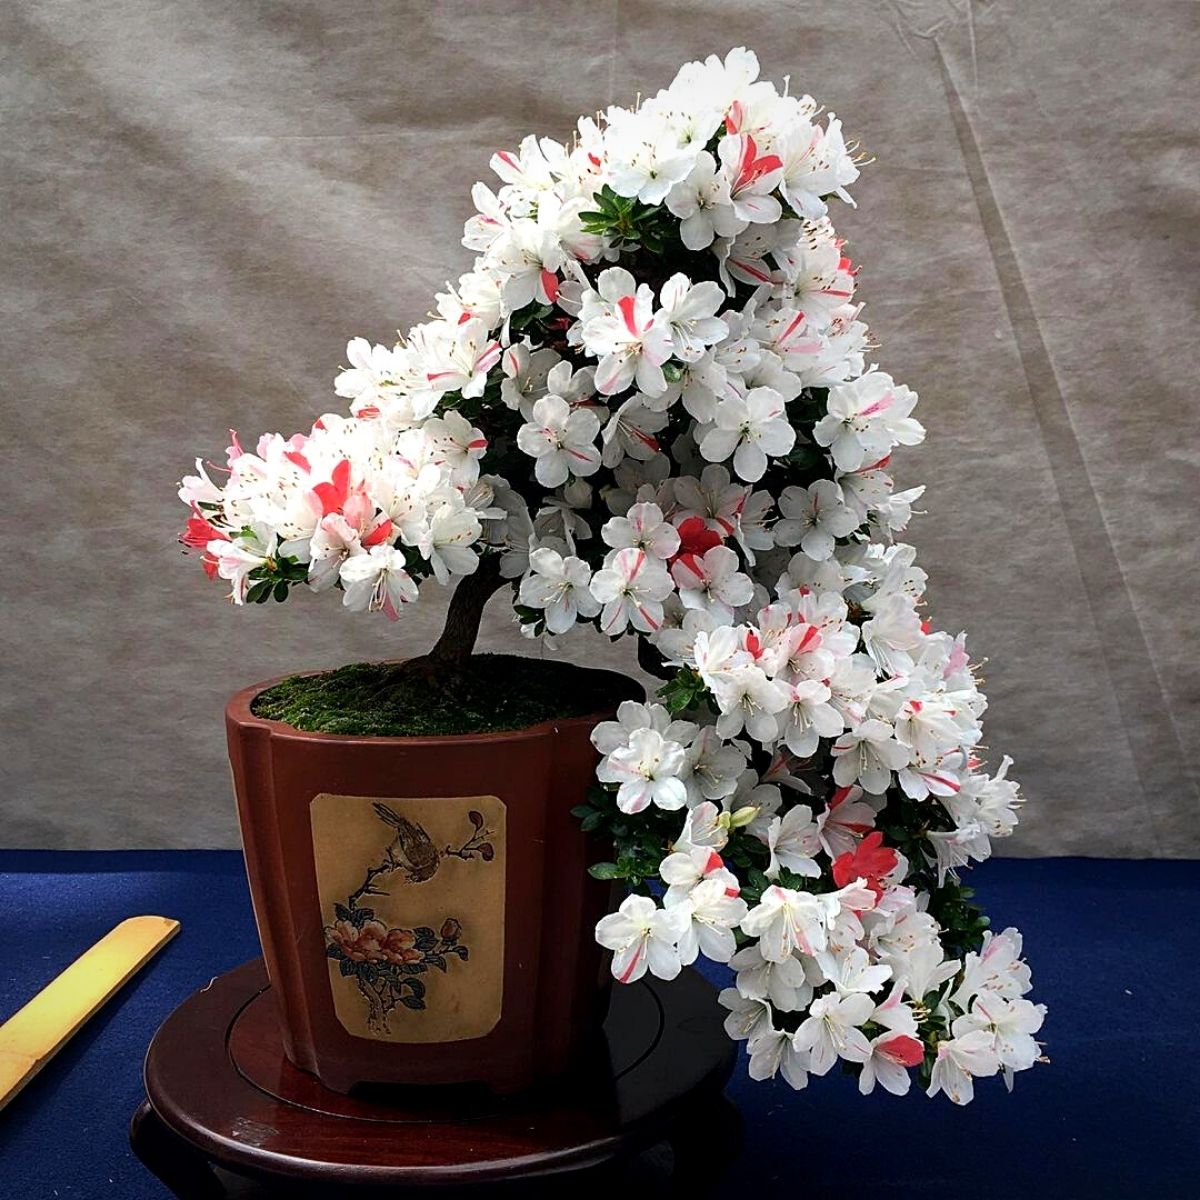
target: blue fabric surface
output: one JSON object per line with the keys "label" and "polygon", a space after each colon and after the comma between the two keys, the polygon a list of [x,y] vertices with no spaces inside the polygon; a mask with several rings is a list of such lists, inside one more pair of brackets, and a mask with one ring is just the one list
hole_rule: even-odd
{"label": "blue fabric surface", "polygon": [[[990,861],[972,875],[997,928],[1012,923],[1024,930],[1038,998],[1051,1008],[1042,1036],[1052,1061],[1020,1076],[1011,1097],[997,1080],[979,1081],[976,1102],[964,1110],[914,1094],[899,1100],[880,1093],[863,1101],[851,1080],[832,1073],[797,1095],[781,1082],[754,1085],[740,1070],[729,1088],[746,1121],[746,1150],[725,1185],[729,1195],[979,1200],[1133,1198],[1189,1200],[1200,1195],[1195,1057],[1200,979],[1194,923],[1200,900],[1200,863],[1058,859]],[[157,1025],[175,1005],[213,976],[255,955],[257,945],[240,856],[231,852],[0,852],[0,909],[6,934],[0,952],[0,1013],[6,1017],[121,918],[146,912],[180,918],[182,933],[76,1037],[0,1117],[0,1196],[14,1200],[162,1200],[166,1193],[133,1158],[126,1140],[128,1118],[141,1097],[140,1072],[143,1051]]]}

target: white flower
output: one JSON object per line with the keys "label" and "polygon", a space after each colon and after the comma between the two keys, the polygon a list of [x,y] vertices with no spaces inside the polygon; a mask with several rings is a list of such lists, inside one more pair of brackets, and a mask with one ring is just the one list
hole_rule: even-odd
{"label": "white flower", "polygon": [[833,770],[835,782],[842,787],[858,783],[869,793],[883,795],[891,783],[893,770],[899,770],[909,763],[908,751],[894,740],[892,728],[886,721],[870,719],[860,723],[837,739],[831,748],[836,761]]}
{"label": "white flower", "polygon": [[591,734],[591,742],[601,754],[608,754],[621,747],[628,745],[630,736],[640,729],[651,728],[665,737],[682,745],[690,743],[697,733],[697,726],[691,722],[673,719],[668,711],[663,705],[655,703],[646,704],[629,700],[621,702],[617,710],[617,720],[598,723]]}
{"label": "white flower", "polygon": [[316,593],[327,590],[337,583],[341,565],[347,557],[364,552],[358,530],[351,527],[344,516],[339,513],[331,513],[322,517],[315,528],[309,544],[309,566],[307,582]]}
{"label": "white flower", "polygon": [[730,814],[717,809],[713,803],[706,801],[698,804],[688,812],[680,835],[675,844],[676,851],[685,851],[695,848],[709,848],[719,851],[725,847],[729,839]]}
{"label": "white flower", "polygon": [[249,572],[265,565],[268,559],[275,551],[276,538],[273,534],[265,543],[258,535],[254,537],[240,537],[208,541],[205,553],[217,561],[217,576],[232,583],[229,597],[235,604],[242,605],[250,586]]}
{"label": "white flower", "polygon": [[665,203],[670,212],[681,219],[680,238],[689,250],[701,250],[711,245],[715,237],[735,237],[748,223],[736,215],[731,202],[729,184],[723,171],[719,171],[713,156],[702,150],[686,178],[673,186],[667,196]]}
{"label": "white flower", "polygon": [[754,1036],[747,1045],[750,1057],[748,1072],[752,1079],[761,1080],[772,1078],[778,1073],[795,1089],[800,1090],[808,1084],[809,1054],[800,1044],[798,1033],[772,1029]]}
{"label": "white flower", "polygon": [[671,568],[671,574],[679,589],[680,599],[686,608],[698,609],[711,613],[719,621],[732,622],[735,609],[749,602],[753,594],[753,585],[749,577],[738,570],[739,562],[736,552],[725,546],[716,545],[701,555],[691,553],[681,554]]}
{"label": "white flower", "polygon": [[871,993],[879,990],[892,975],[892,969],[886,964],[871,964],[866,949],[856,946],[838,955],[827,951],[817,954],[816,960],[827,980],[833,983],[837,992],[843,995],[855,993]]}
{"label": "white flower", "polygon": [[366,338],[353,338],[347,345],[346,356],[350,366],[340,372],[335,381],[335,391],[338,396],[349,398],[359,407],[377,404],[393,390],[398,365],[393,350],[383,345],[372,345]]}
{"label": "white flower", "polygon": [[833,993],[815,998],[809,1009],[809,1015],[796,1032],[796,1048],[809,1051],[809,1070],[816,1075],[825,1075],[839,1059],[861,1063],[871,1057],[871,1046],[859,1027],[870,1018],[875,1006],[870,996],[861,992],[844,995]]}
{"label": "white flower", "polygon": [[796,804],[781,817],[775,816],[767,827],[764,839],[770,854],[769,864],[764,872],[768,879],[775,880],[782,868],[802,876],[816,879],[822,872],[814,857],[820,848],[819,833],[810,808],[803,804]]}
{"label": "white flower", "polygon": [[801,758],[806,758],[815,753],[821,737],[837,737],[845,729],[842,717],[829,702],[831,695],[830,689],[821,681],[805,679],[785,685],[787,705],[779,714],[778,734],[791,752]]}
{"label": "white flower", "polygon": [[703,356],[705,348],[728,336],[729,326],[715,315],[725,300],[724,292],[717,283],[710,281],[692,284],[686,275],[677,272],[660,289],[660,307],[658,319],[664,322],[671,335],[675,357],[687,362],[696,362]]}
{"label": "white flower", "polygon": [[529,559],[530,573],[522,580],[519,591],[520,604],[544,610],[546,629],[553,634],[564,634],[581,618],[587,619],[599,614],[600,605],[590,592],[591,572],[585,561],[573,556],[564,557],[548,547],[531,551]]}
{"label": "white flower", "polygon": [[445,585],[452,575],[465,575],[473,573],[478,565],[478,558],[472,545],[482,533],[482,526],[475,513],[460,502],[456,504],[449,502],[439,505],[431,514],[427,528],[417,542],[418,551],[431,565],[438,582]]}
{"label": "white flower", "polygon": [[612,119],[606,141],[610,158],[610,180],[614,191],[623,196],[636,197],[645,204],[656,205],[662,202],[673,185],[687,176],[692,167],[697,151],[679,144],[677,136],[667,123],[641,113],[611,113]]}
{"label": "white flower", "polygon": [[993,1035],[995,1051],[1002,1067],[1011,1072],[1027,1069],[1033,1066],[1040,1054],[1040,1048],[1033,1036],[1042,1026],[1046,1009],[1044,1005],[1036,1005],[1021,997],[1006,999],[983,990],[976,996],[969,1012],[954,1022],[953,1031],[957,1035],[973,1029],[985,1030]]}
{"label": "white flower", "polygon": [[812,997],[812,985],[808,980],[804,963],[797,956],[789,956],[776,963],[764,958],[758,945],[751,944],[738,951],[729,962],[737,972],[736,983],[738,992],[746,998],[768,1003],[781,1012],[798,1011],[807,1007]]}
{"label": "white flower", "polygon": [[985,828],[975,820],[950,831],[932,831],[925,834],[933,850],[933,858],[937,867],[939,886],[943,884],[948,874],[971,861],[985,861],[991,854],[991,844]]}
{"label": "white flower", "polygon": [[792,486],[781,491],[778,504],[783,517],[773,528],[776,544],[786,547],[799,545],[804,554],[816,561],[828,559],[835,549],[835,539],[845,537],[858,528],[860,521],[854,512],[844,504],[841,488],[834,480],[820,479],[808,488]]}
{"label": "white flower", "polygon": [[898,444],[916,445],[924,438],[924,429],[910,414],[917,401],[916,393],[896,383],[884,372],[872,371],[858,379],[832,388],[827,401],[827,414],[814,426],[813,437],[818,444],[829,448],[837,469],[843,472],[852,472],[879,462]]}
{"label": "white flower", "polygon": [[994,1045],[994,1039],[986,1030],[974,1029],[939,1043],[927,1094],[932,1097],[943,1091],[956,1105],[965,1105],[973,1099],[973,1078],[995,1075],[1000,1068],[1000,1061]]}
{"label": "white flower", "polygon": [[729,887],[724,879],[710,877],[697,883],[686,900],[681,901],[679,907],[690,916],[690,924],[679,939],[679,950],[682,963],[688,966],[701,953],[714,962],[727,963],[737,950],[733,928],[746,916],[747,906],[739,897],[729,895]]}
{"label": "white flower", "polygon": [[662,910],[650,898],[631,894],[620,905],[618,911],[601,919],[596,926],[596,940],[603,947],[613,951],[612,974],[620,983],[629,983],[641,978],[648,969],[656,977],[666,980],[674,979],[682,968],[676,943],[684,932],[689,918],[685,909]]}
{"label": "white flower", "polygon": [[862,646],[879,667],[890,674],[908,674],[914,667],[913,653],[922,643],[924,635],[912,598],[903,592],[893,592],[875,600],[872,617],[861,625]]}
{"label": "white flower", "polygon": [[785,138],[781,149],[782,167],[781,192],[796,211],[805,218],[818,219],[828,210],[823,198],[833,194],[852,204],[844,188],[858,179],[859,171],[845,145],[839,121],[831,112],[825,131],[801,121]]}
{"label": "white flower", "polygon": [[688,803],[696,806],[704,800],[721,800],[733,795],[737,789],[739,779],[746,767],[747,759],[742,751],[724,740],[713,726],[706,726],[700,730],[687,752],[687,763],[684,777],[688,790]]}
{"label": "white flower", "polygon": [[349,557],[342,562],[339,575],[344,591],[343,603],[346,608],[357,611],[384,611],[389,618],[396,619],[401,604],[417,600],[418,588],[407,571],[405,558],[402,552],[387,544],[375,545],[368,553]]}
{"label": "white flower", "polygon": [[570,476],[587,476],[595,473],[600,467],[601,456],[595,442],[599,429],[599,418],[589,409],[572,409],[563,397],[551,394],[540,398],[533,406],[532,420],[518,430],[517,443],[521,450],[535,459],[535,476],[543,487],[554,488],[564,484]]}
{"label": "white flower", "polygon": [[617,794],[617,805],[624,813],[639,813],[653,803],[663,809],[678,809],[685,805],[687,794],[686,788],[679,776],[685,763],[684,748],[676,742],[666,739],[657,731],[646,728],[632,732],[627,746],[612,751],[597,767],[597,778],[603,782],[620,784]]}
{"label": "white flower", "polygon": [[778,391],[768,387],[757,387],[741,396],[728,397],[718,403],[713,426],[704,436],[699,446],[702,457],[711,462],[721,462],[732,457],[734,469],[740,478],[749,482],[757,482],[766,471],[768,456],[777,457],[788,454],[795,444],[796,432],[787,420],[783,398]]}
{"label": "white flower", "polygon": [[782,686],[767,677],[763,671],[754,666],[744,665],[725,673],[711,686],[721,712],[716,725],[718,733],[727,738],[734,737],[744,729],[757,741],[766,745],[774,740],[778,726],[777,716],[787,705],[787,696]]}
{"label": "white flower", "polygon": [[748,997],[735,988],[726,988],[718,993],[718,1002],[730,1012],[724,1022],[724,1029],[728,1036],[735,1041],[752,1040],[760,1034],[770,1031],[772,1027],[772,1014],[770,1005],[763,1000]]}
{"label": "white flower", "polygon": [[1024,995],[1032,987],[1029,966],[1021,960],[1022,937],[1019,931],[1011,927],[998,934],[985,930],[980,953],[968,952],[963,961],[963,977],[959,987],[952,996],[952,1001],[961,1008],[966,1009],[975,995],[983,991],[1008,999]]}
{"label": "white flower", "polygon": [[636,548],[657,559],[668,560],[679,550],[680,539],[676,528],[664,519],[662,510],[657,504],[644,502],[632,505],[624,515],[610,519],[601,529],[601,535],[606,544],[615,549]]}
{"label": "white flower", "polygon": [[799,950],[808,955],[815,955],[826,947],[826,931],[823,908],[816,896],[773,885],[763,891],[759,904],[749,912],[740,925],[744,933],[760,939],[759,948],[764,959],[773,962],[781,962],[791,957],[794,951]]}
{"label": "white flower", "polygon": [[699,846],[690,846],[686,849],[678,848],[662,860],[659,866],[659,876],[668,886],[664,896],[664,906],[670,907],[687,900],[696,886],[703,880],[712,878],[720,881],[728,897],[736,897],[740,889],[735,876],[725,868],[720,854],[713,847]]}
{"label": "white flower", "polygon": [[[519,410],[527,416],[536,398],[548,391],[563,396],[570,402],[575,396],[566,396],[560,389],[550,386],[549,378],[551,371],[563,361],[553,349],[540,349],[531,352],[526,343],[518,342],[509,346],[502,354],[501,365],[504,376],[501,385],[501,399],[510,409]],[[567,373],[572,369],[567,363]]]}
{"label": "white flower", "polygon": [[629,624],[643,633],[653,632],[663,623],[662,601],[675,589],[665,566],[642,551],[634,548],[626,548],[609,555],[603,568],[594,575],[591,584],[593,596],[604,606],[601,616],[601,629],[608,635],[622,633]]}

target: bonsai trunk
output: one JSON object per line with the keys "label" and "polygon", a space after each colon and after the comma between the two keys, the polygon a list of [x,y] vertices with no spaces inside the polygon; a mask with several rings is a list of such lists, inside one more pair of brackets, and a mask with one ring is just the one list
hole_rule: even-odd
{"label": "bonsai trunk", "polygon": [[477,570],[459,581],[449,603],[443,630],[438,640],[427,655],[413,663],[427,670],[434,669],[453,673],[463,670],[474,649],[485,607],[489,599],[508,582],[500,575],[498,555],[481,557]]}

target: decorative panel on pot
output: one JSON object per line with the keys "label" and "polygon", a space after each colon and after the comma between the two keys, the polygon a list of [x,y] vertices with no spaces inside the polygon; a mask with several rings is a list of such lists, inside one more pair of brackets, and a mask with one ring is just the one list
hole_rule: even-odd
{"label": "decorative panel on pot", "polygon": [[320,793],[310,803],[314,860],[334,1009],[341,1026],[354,1036],[404,1043],[449,1042],[482,1037],[498,1024],[503,1002],[507,841],[505,805],[497,796],[378,798]]}

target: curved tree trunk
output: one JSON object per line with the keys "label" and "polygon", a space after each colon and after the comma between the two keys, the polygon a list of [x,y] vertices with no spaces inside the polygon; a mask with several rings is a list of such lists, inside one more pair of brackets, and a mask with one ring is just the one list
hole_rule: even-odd
{"label": "curved tree trunk", "polygon": [[489,555],[481,558],[477,570],[459,581],[450,600],[442,633],[430,652],[419,662],[424,666],[457,672],[465,666],[475,647],[486,602],[509,581],[501,577],[499,570],[499,556]]}

